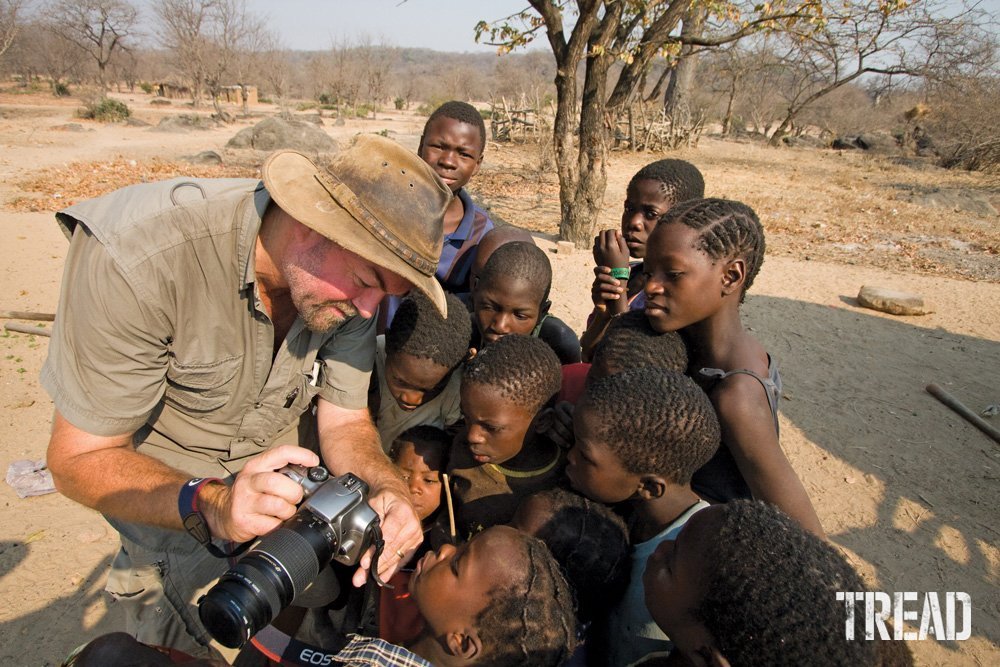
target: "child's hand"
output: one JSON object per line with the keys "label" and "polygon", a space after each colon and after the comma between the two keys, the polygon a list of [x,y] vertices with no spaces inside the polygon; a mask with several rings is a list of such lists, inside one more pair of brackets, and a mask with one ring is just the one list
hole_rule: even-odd
{"label": "child's hand", "polygon": [[544,435],[564,449],[568,449],[572,447],[575,441],[573,429],[573,404],[566,401],[560,401],[552,408],[547,408],[540,413],[536,427],[539,433]]}
{"label": "child's hand", "polygon": [[593,253],[596,265],[614,268],[627,268],[629,264],[629,252],[627,244],[619,229],[608,229],[600,232],[594,239]]}
{"label": "child's hand", "polygon": [[605,266],[598,266],[594,268],[595,278],[592,287],[592,299],[596,308],[605,311],[611,316],[627,311],[627,280],[620,280],[611,276],[611,268]]}

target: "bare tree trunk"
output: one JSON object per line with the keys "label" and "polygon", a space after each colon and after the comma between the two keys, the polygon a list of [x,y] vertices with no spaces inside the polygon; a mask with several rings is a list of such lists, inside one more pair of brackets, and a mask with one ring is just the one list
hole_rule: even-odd
{"label": "bare tree trunk", "polygon": [[[664,109],[667,117],[672,119],[673,130],[674,134],[683,134],[690,131],[692,124],[691,101],[693,84],[697,67],[698,53],[695,47],[686,45],[682,49],[665,94]],[[700,6],[689,9],[684,17],[681,33],[681,38],[698,36],[701,32],[706,16],[705,11]]]}
{"label": "bare tree trunk", "polygon": [[664,88],[663,87],[671,73],[673,68],[674,67],[668,64],[658,78],[652,90],[645,99],[646,102],[651,102],[660,99],[661,95],[663,95]]}
{"label": "bare tree trunk", "polygon": [[722,132],[723,136],[728,136],[732,130],[732,122],[734,109],[738,88],[738,78],[734,76],[731,81],[728,93],[727,105],[722,124]]}

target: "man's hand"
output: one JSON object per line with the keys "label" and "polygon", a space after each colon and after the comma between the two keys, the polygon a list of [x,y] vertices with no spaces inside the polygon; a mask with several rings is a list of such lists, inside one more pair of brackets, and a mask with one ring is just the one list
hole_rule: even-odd
{"label": "man's hand", "polygon": [[311,450],[284,444],[251,459],[236,477],[232,486],[221,484],[207,484],[200,492],[205,517],[213,536],[239,543],[248,541],[271,531],[295,513],[303,495],[302,487],[285,475],[276,471],[289,464],[297,464],[309,467],[319,465],[319,457]]}
{"label": "man's hand", "polygon": [[[408,496],[402,496],[394,489],[382,489],[369,498],[369,504],[378,514],[381,520],[381,527],[385,543],[383,552],[379,560],[379,577],[386,582],[401,565],[406,563],[423,541],[423,533],[421,523],[412,505]],[[367,580],[374,550],[370,547],[362,557],[352,580],[356,587],[364,586]]]}

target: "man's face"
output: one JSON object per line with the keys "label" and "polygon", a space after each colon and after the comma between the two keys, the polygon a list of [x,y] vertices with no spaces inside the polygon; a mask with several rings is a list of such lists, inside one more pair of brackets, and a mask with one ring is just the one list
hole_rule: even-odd
{"label": "man's face", "polygon": [[412,289],[409,281],[346,250],[311,229],[301,226],[290,240],[280,268],[288,285],[292,302],[310,330],[318,332],[328,331],[338,326],[351,316],[358,315],[366,319],[372,317],[385,294],[402,295]]}

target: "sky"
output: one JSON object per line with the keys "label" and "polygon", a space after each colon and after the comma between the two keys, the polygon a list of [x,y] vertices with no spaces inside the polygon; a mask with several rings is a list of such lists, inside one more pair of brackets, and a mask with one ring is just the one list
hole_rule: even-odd
{"label": "sky", "polygon": [[351,41],[366,36],[374,43],[400,47],[420,47],[453,52],[495,52],[495,48],[476,43],[474,28],[478,21],[499,19],[526,8],[528,0],[491,0],[484,2],[473,0],[325,0],[246,0],[248,9],[261,16],[269,16],[269,24],[280,37],[286,48],[298,50],[325,50],[337,42]]}

